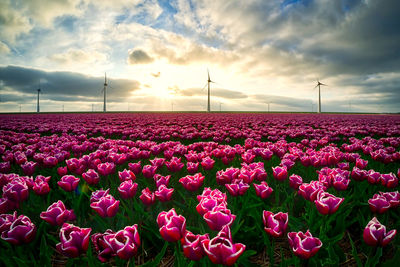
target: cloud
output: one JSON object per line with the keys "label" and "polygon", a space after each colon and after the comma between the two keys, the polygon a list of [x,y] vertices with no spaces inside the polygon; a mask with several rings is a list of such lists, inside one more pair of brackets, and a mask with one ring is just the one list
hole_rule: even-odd
{"label": "cloud", "polygon": [[[101,101],[101,91],[103,87],[104,77],[94,77],[72,72],[50,72],[37,69],[19,67],[17,66],[8,66],[6,67],[0,67],[0,79],[4,88],[12,90],[14,93],[25,94],[35,94],[40,81],[42,90],[47,99],[58,101]],[[121,100],[130,96],[132,92],[140,88],[140,82],[126,79],[112,79],[107,83],[111,86],[107,89],[108,99],[111,101]]]}
{"label": "cloud", "polygon": [[60,64],[64,65],[85,64],[89,64],[97,62],[102,62],[106,60],[107,59],[106,55],[103,54],[96,51],[87,51],[79,49],[69,49],[68,51],[64,53],[54,54],[49,57],[52,60]]}
{"label": "cloud", "polygon": [[160,77],[161,73],[162,72],[158,72],[156,73],[151,73],[152,76],[156,78]]}
{"label": "cloud", "polygon": [[154,59],[147,54],[144,50],[138,49],[136,49],[129,52],[128,63],[132,65],[137,64],[148,64],[154,61]]}
{"label": "cloud", "polygon": [[[244,99],[248,97],[247,95],[241,92],[227,89],[217,88],[211,88],[210,91],[211,96],[219,97],[229,99]],[[207,90],[204,90],[200,88],[194,88],[180,89],[176,87],[170,89],[173,90],[179,95],[184,96],[206,96],[207,94]]]}
{"label": "cloud", "polygon": [[9,48],[5,43],[0,41],[0,54],[6,54],[10,53],[10,49]]}
{"label": "cloud", "polygon": [[14,43],[16,39],[20,34],[27,33],[32,29],[32,27],[29,21],[29,18],[24,16],[23,14],[12,7],[10,0],[5,0],[0,2],[0,39],[13,43]]}

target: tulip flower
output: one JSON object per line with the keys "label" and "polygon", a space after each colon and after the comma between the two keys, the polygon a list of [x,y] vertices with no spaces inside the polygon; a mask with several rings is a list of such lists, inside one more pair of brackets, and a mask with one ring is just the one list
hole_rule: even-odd
{"label": "tulip flower", "polygon": [[200,163],[198,162],[187,162],[187,170],[189,174],[194,174],[198,172],[198,168]]}
{"label": "tulip flower", "polygon": [[166,161],[165,164],[168,170],[168,171],[173,172],[177,172],[181,170],[184,166],[184,163],[181,162],[181,158],[172,157],[170,161]]}
{"label": "tulip flower", "polygon": [[211,170],[214,166],[215,160],[214,160],[211,158],[207,156],[208,157],[203,158],[201,162],[201,164],[204,170]]}
{"label": "tulip flower", "polygon": [[58,167],[57,170],[57,174],[62,177],[63,176],[67,174],[68,172],[68,170],[66,166],[64,167]]}
{"label": "tulip flower", "polygon": [[137,227],[137,224],[131,226],[127,226],[123,229],[114,234],[108,234],[104,236],[104,241],[112,250],[119,258],[127,260],[133,257],[137,252],[138,248],[141,244],[139,235]]}
{"label": "tulip flower", "polygon": [[169,175],[163,176],[159,174],[155,174],[153,178],[156,184],[156,186],[157,188],[162,185],[165,185],[167,188],[171,177],[171,175]]}
{"label": "tulip flower", "polygon": [[205,256],[204,247],[203,249],[202,242],[203,240],[207,240],[209,239],[209,235],[208,234],[202,235],[199,234],[195,235],[191,232],[187,230],[184,236],[181,240],[182,247],[184,255],[187,258],[194,261],[198,261]]}
{"label": "tulip flower", "polygon": [[115,164],[112,162],[106,162],[97,165],[97,170],[100,175],[105,176],[109,175],[115,172]]}
{"label": "tulip flower", "polygon": [[25,163],[21,165],[21,167],[23,171],[24,175],[30,176],[33,175],[38,164],[36,162],[30,161],[26,161]]}
{"label": "tulip flower", "polygon": [[155,194],[152,192],[151,192],[149,188],[146,188],[142,190],[142,195],[141,193],[140,197],[139,197],[143,204],[147,206],[152,205],[155,201]]}
{"label": "tulip flower", "polygon": [[108,261],[113,257],[117,255],[116,254],[111,246],[107,243],[105,241],[104,237],[108,235],[113,235],[116,233],[110,229],[106,229],[105,233],[96,233],[91,236],[91,239],[95,250],[98,255],[98,259],[102,262],[104,263]]}
{"label": "tulip flower", "polygon": [[128,166],[131,171],[136,175],[140,174],[142,172],[141,161],[140,161],[136,163],[128,163]]}
{"label": "tulip flower", "polygon": [[391,206],[390,202],[383,196],[378,194],[376,194],[372,197],[374,198],[369,199],[368,202],[370,208],[372,212],[381,214],[387,211]]}
{"label": "tulip flower", "polygon": [[111,217],[115,216],[118,211],[120,201],[115,199],[112,195],[108,194],[99,199],[97,202],[91,202],[90,207],[94,210],[102,217]]}
{"label": "tulip flower", "polygon": [[397,187],[399,183],[398,179],[393,172],[388,174],[382,174],[381,176],[381,180],[380,180],[382,185],[387,187],[388,188],[395,188]]}
{"label": "tulip flower", "polygon": [[23,215],[16,217],[16,213],[14,213],[13,217],[8,217],[7,220],[12,220],[10,224],[6,226],[6,229],[2,230],[1,237],[4,240],[14,245],[19,245],[29,243],[34,239],[36,232],[36,227],[27,216]]}
{"label": "tulip flower", "polygon": [[339,191],[343,191],[347,189],[350,182],[350,179],[344,177],[343,175],[338,174],[333,176],[331,181],[334,188]]}
{"label": "tulip flower", "polygon": [[178,241],[182,238],[183,238],[186,231],[186,220],[184,216],[180,215],[177,214],[174,208],[173,208],[167,212],[165,211],[160,212],[157,217],[157,223],[160,229],[159,228],[160,233],[163,238],[164,239],[169,242],[174,242]]}
{"label": "tulip flower", "polygon": [[279,212],[275,214],[269,211],[263,211],[263,216],[264,230],[270,235],[274,237],[278,237],[283,236],[287,228],[288,224],[288,213],[285,213]]}
{"label": "tulip flower", "polygon": [[272,168],[273,170],[273,175],[276,180],[280,181],[284,181],[287,177],[288,174],[287,169],[286,167],[277,166]]}
{"label": "tulip flower", "polygon": [[228,183],[230,183],[235,179],[237,179],[240,172],[240,169],[230,167],[232,168],[228,168],[225,170],[221,170],[216,173],[216,179],[218,184],[220,185],[224,185]]}
{"label": "tulip flower", "polygon": [[358,158],[357,157],[355,166],[360,169],[365,169],[367,167],[368,163],[368,161],[366,160],[360,159],[362,158]]}
{"label": "tulip flower", "polygon": [[255,180],[260,181],[265,181],[267,178],[267,174],[264,168],[254,168],[256,169],[252,170],[251,179],[250,179],[251,181],[255,179]]}
{"label": "tulip flower", "polygon": [[63,225],[66,221],[71,220],[75,220],[75,215],[73,211],[74,210],[67,210],[64,204],[61,200],[58,200],[58,201],[52,204],[48,207],[46,211],[40,213],[40,218],[52,225],[55,226],[59,226]]}
{"label": "tulip flower", "polygon": [[266,199],[267,198],[272,194],[273,190],[272,188],[268,186],[268,184],[264,181],[260,183],[262,184],[253,184],[254,190],[255,188],[256,195],[262,199]]}
{"label": "tulip flower", "polygon": [[234,243],[229,239],[225,237],[216,235],[217,236],[210,240],[207,239],[201,242],[205,252],[213,264],[222,264],[228,266],[230,266],[234,264],[240,256],[245,250],[246,246],[240,243]]}
{"label": "tulip flower", "polygon": [[324,185],[321,182],[317,181],[312,181],[309,183],[304,183],[299,187],[298,194],[299,194],[305,199],[311,201],[315,201],[319,192],[319,191],[323,191],[326,189]]}
{"label": "tulip flower", "polygon": [[21,179],[14,179],[3,187],[3,197],[8,199],[13,202],[17,204],[21,202],[26,200],[28,198],[29,194],[29,188],[25,181]]}
{"label": "tulip flower", "polygon": [[340,205],[344,200],[344,198],[340,198],[328,193],[320,190],[315,201],[314,202],[318,211],[323,215],[335,213],[338,209]]}
{"label": "tulip flower", "polygon": [[303,180],[301,176],[294,174],[289,177],[289,186],[295,190],[299,190],[298,189],[303,182]]}
{"label": "tulip flower", "polygon": [[363,238],[366,244],[370,246],[380,246],[384,247],[385,246],[393,240],[397,232],[397,230],[392,230],[388,232],[386,232],[386,227],[379,222],[375,216],[367,225],[364,230],[363,234]]}
{"label": "tulip flower", "polygon": [[152,165],[146,165],[144,166],[143,167],[142,172],[144,177],[147,178],[153,178],[157,169],[157,167]]}
{"label": "tulip flower", "polygon": [[122,182],[118,188],[120,195],[123,199],[128,199],[133,198],[136,193],[138,185],[137,183],[133,183],[133,181],[131,180],[127,180],[123,182]]}
{"label": "tulip flower", "polygon": [[373,171],[375,170],[369,170],[367,174],[367,177],[368,183],[373,184],[377,184],[381,182],[381,174],[378,172]]}
{"label": "tulip flower", "polygon": [[203,215],[203,217],[210,229],[215,231],[219,231],[223,228],[222,227],[226,225],[230,226],[233,222],[235,220],[236,216],[232,214],[230,210],[223,206],[216,206],[210,211],[209,211]]}
{"label": "tulip flower", "polygon": [[362,181],[366,179],[368,175],[368,172],[365,170],[360,169],[356,167],[354,167],[351,173],[351,177],[355,180],[358,181]]}
{"label": "tulip flower", "polygon": [[157,166],[157,169],[161,168],[165,163],[165,158],[156,158],[158,157],[154,158],[153,160],[150,160],[151,165],[155,166],[156,168]]}
{"label": "tulip flower", "polygon": [[162,202],[166,202],[170,200],[174,191],[174,188],[168,188],[164,185],[162,183],[154,193],[156,198],[160,201]]}
{"label": "tulip flower", "polygon": [[392,208],[395,208],[399,206],[400,204],[400,193],[397,191],[393,192],[380,192],[380,195],[384,197],[390,204],[391,209]]}
{"label": "tulip flower", "polygon": [[48,156],[43,159],[43,163],[44,167],[50,168],[55,167],[58,163],[58,161],[56,157],[52,156]]}
{"label": "tulip flower", "polygon": [[1,198],[0,199],[0,214],[4,214],[9,212],[18,208],[19,204],[18,202],[14,202],[5,197]]}
{"label": "tulip flower", "polygon": [[79,184],[80,178],[76,177],[72,175],[64,175],[57,183],[63,190],[67,192],[71,192],[75,190]]}
{"label": "tulip flower", "polygon": [[188,175],[179,179],[179,181],[186,190],[193,192],[198,190],[202,185],[205,178],[201,173],[197,173],[194,175]]}
{"label": "tulip flower", "polygon": [[34,192],[38,195],[45,195],[49,193],[50,191],[50,187],[48,183],[49,182],[51,177],[45,177],[41,175],[38,175],[36,178],[32,188]]}
{"label": "tulip flower", "polygon": [[61,229],[59,234],[60,242],[56,245],[56,249],[62,254],[68,257],[73,258],[77,257],[83,253],[87,251],[89,244],[89,236],[92,229],[90,228],[81,228],[76,226],[72,224],[64,223]]}
{"label": "tulip flower", "polygon": [[134,173],[132,171],[125,169],[121,172],[118,172],[120,182],[123,182],[129,180],[135,181],[136,177]]}
{"label": "tulip flower", "polygon": [[105,190],[101,189],[99,190],[95,190],[97,191],[92,192],[90,200],[90,203],[97,202],[101,199],[100,198],[109,194],[109,189]]}
{"label": "tulip flower", "polygon": [[100,180],[99,174],[93,169],[89,169],[84,173],[82,173],[82,176],[84,180],[85,180],[87,184],[92,185],[98,184]]}
{"label": "tulip flower", "polygon": [[322,242],[317,237],[313,237],[311,233],[307,229],[307,233],[303,233],[302,231],[296,232],[292,232],[288,233],[288,238],[289,244],[292,249],[292,250],[296,256],[301,257],[299,258],[307,259],[315,255],[322,246]]}
{"label": "tulip flower", "polygon": [[244,195],[246,191],[250,188],[250,185],[246,183],[245,183],[241,180],[234,180],[233,183],[229,184],[225,184],[225,186],[229,193],[233,196],[239,196]]}
{"label": "tulip flower", "polygon": [[8,231],[9,230],[11,225],[17,218],[17,213],[16,211],[12,214],[6,214],[4,213],[0,214],[0,236],[4,231]]}

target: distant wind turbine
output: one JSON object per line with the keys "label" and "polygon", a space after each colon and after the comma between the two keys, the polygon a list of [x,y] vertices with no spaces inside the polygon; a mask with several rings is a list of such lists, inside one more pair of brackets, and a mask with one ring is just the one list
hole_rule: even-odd
{"label": "distant wind turbine", "polygon": [[327,85],[320,82],[318,78],[317,80],[317,84],[314,88],[314,90],[317,86],[319,90],[319,102],[318,109],[318,113],[321,113],[321,94],[320,87],[321,85],[326,86],[327,86]]}
{"label": "distant wind turbine", "polygon": [[210,112],[210,83],[216,83],[210,79],[210,76],[209,71],[207,68],[208,78],[206,85],[202,88],[204,89],[208,84],[208,97],[207,108],[207,112]]}
{"label": "distant wind turbine", "polygon": [[41,112],[40,111],[40,98],[41,88],[40,79],[39,82],[39,88],[37,90],[37,113]]}
{"label": "distant wind turbine", "polygon": [[107,79],[106,74],[105,72],[105,77],[103,91],[102,89],[104,99],[103,108],[103,112],[106,112],[106,92],[108,84],[107,83]]}

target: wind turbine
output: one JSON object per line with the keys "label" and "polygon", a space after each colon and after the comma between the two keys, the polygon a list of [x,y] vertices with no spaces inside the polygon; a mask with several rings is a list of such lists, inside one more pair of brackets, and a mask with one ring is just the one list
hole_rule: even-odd
{"label": "wind turbine", "polygon": [[203,89],[206,88],[204,87],[208,85],[208,97],[207,108],[207,112],[210,112],[210,83],[216,83],[210,79],[210,76],[209,71],[207,68],[208,78],[206,85],[203,87]]}
{"label": "wind turbine", "polygon": [[41,92],[41,88],[40,79],[39,82],[39,88],[37,90],[37,113],[41,112],[40,111],[40,97],[39,97]]}
{"label": "wind turbine", "polygon": [[105,77],[103,91],[102,89],[104,99],[103,108],[103,112],[106,112],[106,92],[108,84],[107,83],[107,79],[106,74],[105,72]]}
{"label": "wind turbine", "polygon": [[318,78],[317,80],[317,84],[314,88],[314,90],[317,86],[319,90],[319,102],[318,109],[318,113],[321,113],[321,94],[320,87],[321,85],[326,86],[327,86],[327,85],[320,82]]}

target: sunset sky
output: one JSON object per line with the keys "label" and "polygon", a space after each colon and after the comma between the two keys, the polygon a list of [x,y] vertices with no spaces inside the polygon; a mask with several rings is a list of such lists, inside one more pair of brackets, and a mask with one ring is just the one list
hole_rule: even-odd
{"label": "sunset sky", "polygon": [[271,111],[309,111],[317,109],[318,89],[313,89],[318,79],[329,86],[322,88],[322,111],[345,112],[400,112],[400,20],[398,16],[400,0],[256,0],[240,1],[218,0],[131,1],[69,0],[0,0],[0,112],[35,111],[37,90],[40,81],[42,91],[41,100],[41,111],[61,111],[63,104],[65,111],[83,111],[102,110],[104,73],[109,77],[108,111],[136,111],[171,110],[173,102],[174,111],[206,111],[207,91],[202,89],[207,82],[207,67],[214,82],[211,86],[211,109],[218,111],[222,102],[222,110],[237,111],[265,111],[269,102]]}

